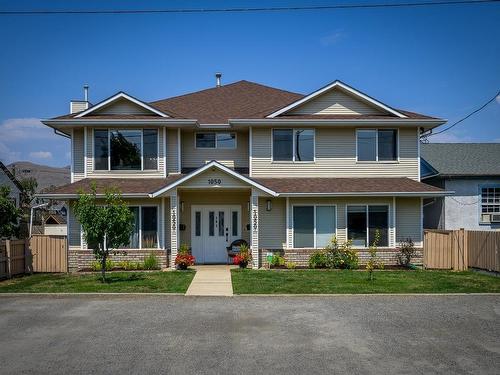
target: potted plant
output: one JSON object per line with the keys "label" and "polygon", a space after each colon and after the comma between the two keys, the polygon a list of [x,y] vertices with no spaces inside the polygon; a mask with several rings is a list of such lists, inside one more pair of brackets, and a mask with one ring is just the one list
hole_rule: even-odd
{"label": "potted plant", "polygon": [[177,269],[181,270],[185,270],[190,266],[194,265],[195,263],[195,257],[190,254],[189,253],[189,249],[187,245],[185,244],[181,244],[177,255],[174,262],[177,267]]}
{"label": "potted plant", "polygon": [[239,252],[233,259],[234,264],[240,266],[238,267],[243,269],[247,267],[249,262],[252,261],[252,256],[249,250],[249,249],[248,245],[244,244],[243,243],[240,247],[240,251]]}

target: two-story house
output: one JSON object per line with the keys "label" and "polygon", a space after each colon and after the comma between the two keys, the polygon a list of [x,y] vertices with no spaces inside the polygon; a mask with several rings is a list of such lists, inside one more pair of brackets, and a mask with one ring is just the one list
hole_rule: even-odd
{"label": "two-story house", "polygon": [[[122,92],[91,106],[87,100],[72,103],[70,114],[43,121],[58,133],[71,138],[71,184],[57,188],[42,196],[72,201],[77,198],[79,189],[89,190],[90,183],[95,181],[99,195],[109,186],[117,186],[134,212],[136,225],[127,252],[129,257],[136,258],[155,250],[164,266],[172,266],[180,244],[188,244],[198,263],[227,263],[226,247],[234,240],[242,238],[249,242],[253,256],[253,268],[261,267],[268,251],[282,251],[286,257],[304,263],[314,249],[324,247],[334,234],[341,241],[351,240],[363,259],[377,229],[381,235],[379,250],[390,263],[399,241],[409,238],[422,248],[422,198],[445,195],[444,190],[420,182],[420,134],[446,122],[441,119],[393,108],[339,81],[334,82],[308,95],[304,95],[245,81],[220,86],[219,78],[215,87],[184,95],[147,103]],[[69,259],[71,269],[83,268],[92,260],[92,253],[87,249],[70,205],[68,217]]]}

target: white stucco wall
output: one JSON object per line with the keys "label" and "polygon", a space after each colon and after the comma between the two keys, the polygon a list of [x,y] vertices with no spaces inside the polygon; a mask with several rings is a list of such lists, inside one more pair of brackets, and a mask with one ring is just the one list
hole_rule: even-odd
{"label": "white stucco wall", "polygon": [[500,184],[500,179],[454,179],[445,181],[445,189],[449,191],[455,191],[455,195],[451,196],[445,197],[445,202],[444,213],[445,229],[450,230],[463,228],[471,230],[481,230],[500,229],[500,223],[492,224],[480,224],[480,211],[481,199],[479,186],[483,185]]}

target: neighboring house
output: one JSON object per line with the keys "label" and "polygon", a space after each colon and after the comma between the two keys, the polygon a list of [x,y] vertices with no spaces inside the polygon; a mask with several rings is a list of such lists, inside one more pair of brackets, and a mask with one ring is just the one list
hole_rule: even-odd
{"label": "neighboring house", "polygon": [[436,186],[445,190],[454,191],[455,195],[426,199],[424,205],[424,227],[431,229],[443,229],[452,230],[462,228],[472,230],[479,230],[500,229],[500,143],[433,143],[421,145],[422,169],[422,180],[429,184]]}
{"label": "neighboring house", "polygon": [[43,233],[46,235],[67,235],[67,225],[66,218],[62,215],[58,213],[52,213],[44,218]]}
{"label": "neighboring house", "polygon": [[[373,241],[376,228],[380,231],[379,253],[389,262],[394,262],[395,247],[405,238],[412,238],[418,248],[422,248],[422,198],[446,195],[442,189],[420,182],[420,135],[445,122],[441,119],[393,108],[339,81],[334,82],[308,95],[299,94],[244,81],[148,103],[121,92],[94,105],[79,101],[78,112],[42,121],[58,133],[71,138],[71,183],[40,195],[47,198],[75,200],[80,189],[88,191],[93,181],[100,196],[108,186],[116,186],[133,210],[136,223],[127,254],[136,258],[153,251],[160,257],[162,266],[171,266],[181,243],[190,246],[198,263],[226,263],[226,248],[233,240],[242,238],[250,243],[255,268],[262,265],[268,251],[281,251],[288,258],[304,264],[314,249],[324,247],[334,234],[341,241],[352,240],[362,259],[366,259],[368,245]],[[88,266],[94,256],[86,247],[70,204],[68,215],[69,260],[72,270]]]}
{"label": "neighboring house", "polygon": [[22,186],[19,182],[4,164],[0,160],[0,186],[5,186],[9,187],[10,191],[9,195],[13,202],[15,203],[16,207],[20,207],[22,196]]}

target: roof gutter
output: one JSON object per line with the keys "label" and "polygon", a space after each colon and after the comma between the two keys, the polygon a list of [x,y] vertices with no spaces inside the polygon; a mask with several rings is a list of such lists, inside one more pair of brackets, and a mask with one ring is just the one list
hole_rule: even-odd
{"label": "roof gutter", "polygon": [[[79,194],[75,193],[38,193],[40,194],[36,194],[33,196],[39,198],[52,199],[75,199],[79,197]],[[129,193],[127,194],[121,194],[121,197],[126,198],[148,198],[151,196],[147,193]],[[103,198],[107,195],[105,194],[96,194],[96,197]]]}
{"label": "roof gutter", "polygon": [[329,197],[364,196],[387,197],[397,196],[400,197],[435,197],[455,195],[455,191],[443,191],[441,192],[351,192],[329,193],[279,193],[279,197]]}
{"label": "roof gutter", "polygon": [[180,125],[197,125],[198,121],[194,119],[169,119],[164,118],[160,119],[45,119],[40,122],[50,127],[57,126],[91,125],[120,125],[124,124],[143,125],[150,125],[152,124],[177,126]]}
{"label": "roof gutter", "polygon": [[284,125],[309,125],[320,126],[343,125],[378,125],[376,126],[385,125],[391,126],[398,125],[405,125],[438,126],[447,122],[447,120],[441,119],[396,119],[392,120],[374,119],[285,119],[274,118],[270,119],[229,119],[228,121],[231,125],[238,126],[246,126],[250,125],[255,126],[263,126],[283,124]]}

